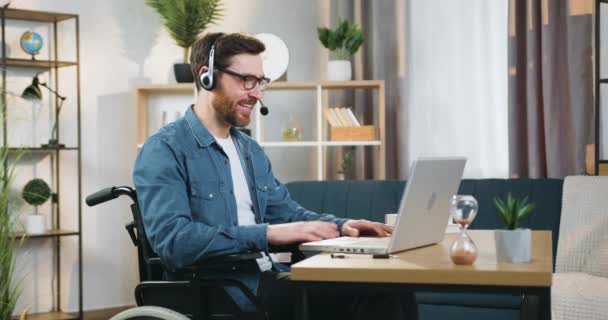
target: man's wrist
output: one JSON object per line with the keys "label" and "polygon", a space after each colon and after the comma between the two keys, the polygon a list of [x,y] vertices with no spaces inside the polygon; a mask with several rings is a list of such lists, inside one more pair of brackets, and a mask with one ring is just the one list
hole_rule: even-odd
{"label": "man's wrist", "polygon": [[337,226],[337,230],[339,231],[341,237],[343,234],[343,227],[346,222],[353,219],[340,219],[340,218],[335,222]]}
{"label": "man's wrist", "polygon": [[245,249],[253,251],[264,251],[268,250],[268,241],[267,234],[268,224],[259,224],[244,226],[244,228],[239,228],[241,233],[240,238],[242,242],[241,244]]}

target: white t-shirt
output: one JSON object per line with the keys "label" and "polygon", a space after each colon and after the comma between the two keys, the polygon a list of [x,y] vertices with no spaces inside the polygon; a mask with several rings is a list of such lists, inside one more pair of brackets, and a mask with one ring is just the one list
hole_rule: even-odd
{"label": "white t-shirt", "polygon": [[[229,137],[224,139],[216,137],[215,138],[218,143],[222,148],[228,157],[230,162],[230,167],[235,198],[237,207],[238,225],[251,225],[256,224],[251,195],[249,189],[243,168],[235,145],[231,137]],[[262,252],[263,257],[258,259],[257,262],[262,272],[272,269],[272,265],[270,260],[266,254]]]}

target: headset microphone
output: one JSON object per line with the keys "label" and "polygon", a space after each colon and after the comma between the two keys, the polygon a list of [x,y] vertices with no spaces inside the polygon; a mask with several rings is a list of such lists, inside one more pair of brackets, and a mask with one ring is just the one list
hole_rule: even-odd
{"label": "headset microphone", "polygon": [[260,103],[262,107],[260,109],[260,113],[264,116],[265,116],[269,113],[269,109],[265,106],[261,100],[258,100]]}

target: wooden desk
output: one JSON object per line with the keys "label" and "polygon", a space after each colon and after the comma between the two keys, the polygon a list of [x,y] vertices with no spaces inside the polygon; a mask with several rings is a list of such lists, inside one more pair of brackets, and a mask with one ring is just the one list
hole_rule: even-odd
{"label": "wooden desk", "polygon": [[550,319],[550,289],[552,282],[552,243],[550,231],[532,231],[532,261],[528,263],[496,263],[495,244],[493,230],[469,230],[469,234],[479,249],[479,257],[472,266],[464,266],[454,265],[449,258],[449,248],[456,234],[446,235],[443,241],[435,245],[398,253],[395,258],[383,259],[373,259],[368,255],[348,255],[343,259],[332,259],[329,254],[320,254],[307,259],[292,266],[290,279],[301,282],[304,293],[304,303],[306,303],[306,289],[329,283],[334,287],[348,284],[350,290],[358,284],[362,287],[371,288],[370,284],[376,287],[392,288],[399,287],[403,290],[450,292],[471,292],[528,294],[539,296],[541,300],[541,318]]}

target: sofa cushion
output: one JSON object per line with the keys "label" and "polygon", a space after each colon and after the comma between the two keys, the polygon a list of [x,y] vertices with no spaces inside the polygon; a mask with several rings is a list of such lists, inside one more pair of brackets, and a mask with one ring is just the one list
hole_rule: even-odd
{"label": "sofa cushion", "polygon": [[551,292],[552,315],[552,319],[558,320],[575,319],[605,319],[608,312],[608,278],[594,276],[584,273],[569,272],[567,273],[555,273],[553,276],[553,284]]}

